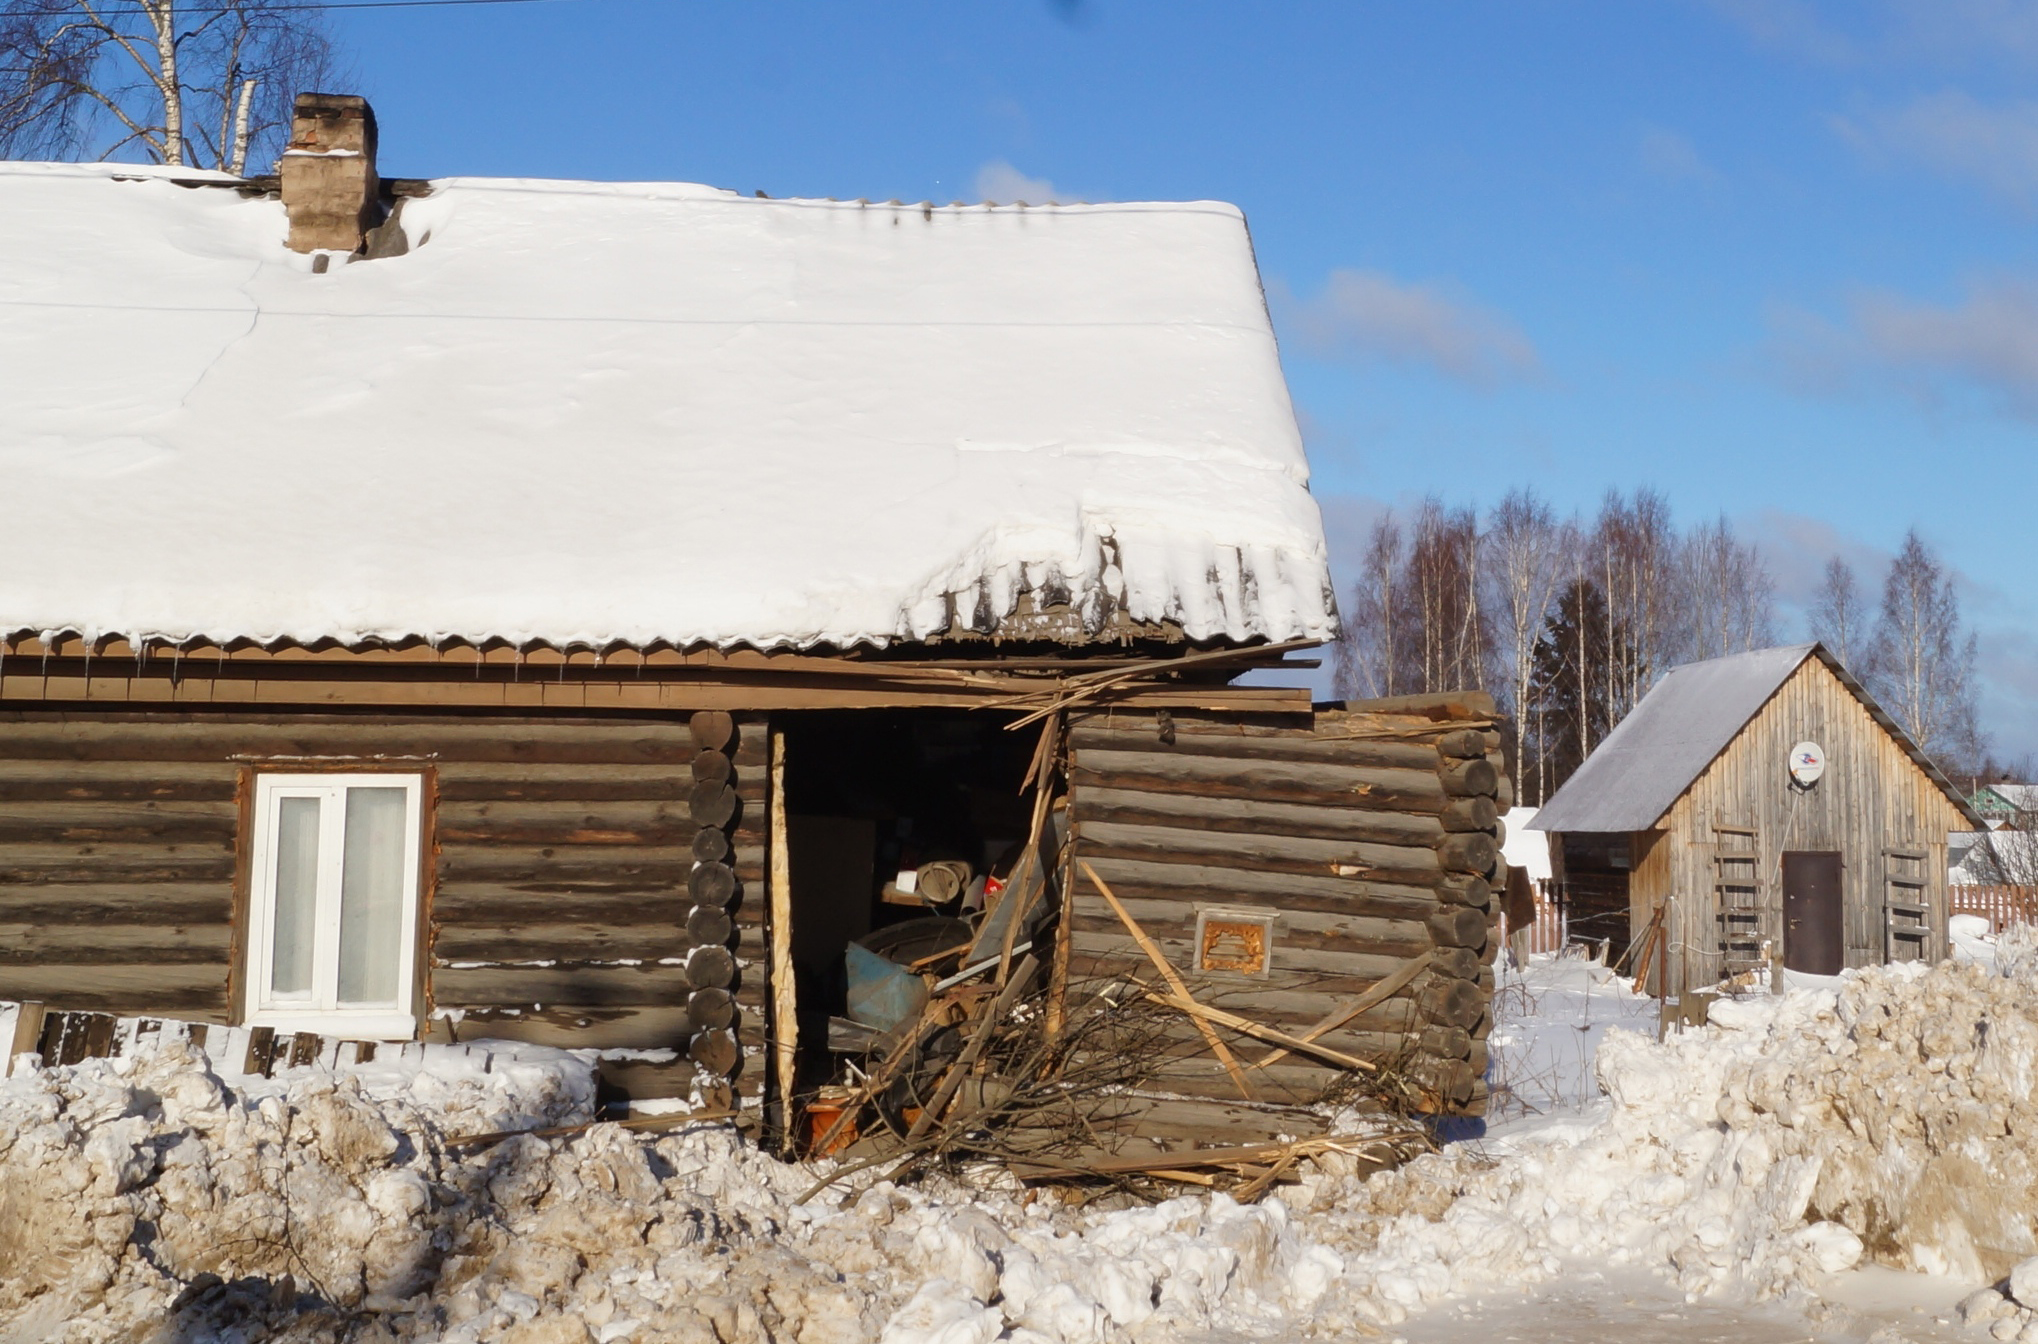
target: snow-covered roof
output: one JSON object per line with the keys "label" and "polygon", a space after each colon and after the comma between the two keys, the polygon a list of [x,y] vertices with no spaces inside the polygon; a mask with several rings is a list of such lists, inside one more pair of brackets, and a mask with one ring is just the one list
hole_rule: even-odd
{"label": "snow-covered roof", "polygon": [[1832,670],[1969,821],[1980,824],[1970,805],[1843,667],[1819,644],[1811,643],[1757,650],[1676,667],[1654,686],[1541,809],[1532,825],[1545,832],[1630,832],[1651,828],[1806,660],[1816,656]]}
{"label": "snow-covered roof", "polygon": [[160,169],[0,164],[0,368],[6,369],[0,483],[14,525],[0,531],[0,628],[179,639],[505,638],[566,643],[837,645],[912,639],[1001,620],[1026,590],[1075,604],[1093,629],[1110,617],[1179,625],[1191,639],[1328,639],[1336,628],[1325,544],[1243,217],[1223,203],[952,207],[748,198],[698,185],[447,179],[403,208],[409,255],[312,271],[312,258],[287,251],[280,202],[171,183]]}

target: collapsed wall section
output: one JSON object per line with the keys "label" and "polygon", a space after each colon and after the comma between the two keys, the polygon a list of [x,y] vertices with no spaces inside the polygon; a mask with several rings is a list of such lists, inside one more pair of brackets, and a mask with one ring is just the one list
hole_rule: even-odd
{"label": "collapsed wall section", "polygon": [[[1340,704],[1295,717],[1104,711],[1073,716],[1069,732],[1070,803],[1076,858],[1095,870],[1204,1003],[1300,1036],[1389,981],[1401,981],[1390,994],[1317,1038],[1327,1047],[1374,1062],[1392,1060],[1437,1110],[1482,1113],[1503,863],[1499,815],[1512,801],[1489,696],[1470,693]],[[1071,990],[1129,974],[1151,979],[1151,967],[1116,914],[1091,884],[1078,876],[1071,897]],[[1187,1021],[1180,1023],[1157,1081],[1172,1090],[1213,1097],[1238,1096],[1234,1085]],[[1314,1102],[1341,1081],[1339,1069],[1298,1052],[1249,1073],[1267,1100]]]}

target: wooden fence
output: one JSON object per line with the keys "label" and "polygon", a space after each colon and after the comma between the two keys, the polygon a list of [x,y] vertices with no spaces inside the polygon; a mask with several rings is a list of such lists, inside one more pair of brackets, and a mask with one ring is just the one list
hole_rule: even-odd
{"label": "wooden fence", "polygon": [[2038,922],[2038,886],[1958,884],[1949,887],[1949,914],[1954,915],[1973,915],[1990,920],[1990,933],[1999,932],[2010,924]]}
{"label": "wooden fence", "polygon": [[[1535,894],[1535,917],[1528,929],[1528,950],[1531,954],[1557,952],[1565,946],[1567,937],[1567,922],[1560,904],[1537,883]],[[1506,931],[1512,947],[1512,935],[1518,931],[1511,924]]]}

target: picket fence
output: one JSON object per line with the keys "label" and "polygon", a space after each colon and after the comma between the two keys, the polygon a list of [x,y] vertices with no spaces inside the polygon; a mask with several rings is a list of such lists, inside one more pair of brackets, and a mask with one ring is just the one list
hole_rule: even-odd
{"label": "picket fence", "polygon": [[1949,886],[1949,914],[1954,915],[1974,915],[1989,919],[1991,933],[1999,932],[2010,924],[2038,922],[2038,886],[1959,884]]}

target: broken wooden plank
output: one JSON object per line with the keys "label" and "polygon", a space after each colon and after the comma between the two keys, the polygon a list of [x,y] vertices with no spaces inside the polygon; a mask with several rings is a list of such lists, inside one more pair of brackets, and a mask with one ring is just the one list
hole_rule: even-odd
{"label": "broken wooden plank", "polygon": [[1023,958],[984,1016],[978,1022],[975,1031],[940,1081],[933,1096],[913,1123],[906,1137],[909,1143],[918,1140],[934,1123],[953,1097],[963,1078],[981,1055],[997,1025],[1038,969],[1037,959],[1029,952]]}
{"label": "broken wooden plank", "polygon": [[1149,993],[1146,998],[1156,1003],[1177,1009],[1197,1019],[1216,1023],[1294,1051],[1306,1053],[1346,1068],[1369,1072],[1377,1071],[1378,1065],[1312,1041],[1307,1041],[1220,1009],[1212,1008],[1184,995]]}
{"label": "broken wooden plank", "polygon": [[[1430,965],[1435,954],[1431,952],[1422,954],[1345,1006],[1335,1010],[1298,1037],[1302,1042],[1313,1042],[1321,1036],[1337,1029],[1353,1018],[1391,997]],[[1284,1058],[1293,1050],[1289,1047],[1281,1047],[1253,1062],[1253,1067],[1265,1068]]]}
{"label": "broken wooden plank", "polygon": [[[1183,1001],[1194,1002],[1179,974],[1088,862],[1078,862],[1084,873],[1113,910],[1135,941],[1174,991]],[[1212,1052],[1223,1065],[1243,1097],[1251,1102],[1259,1100],[1236,1057],[1203,1019],[1192,1015],[1192,1019]]]}

